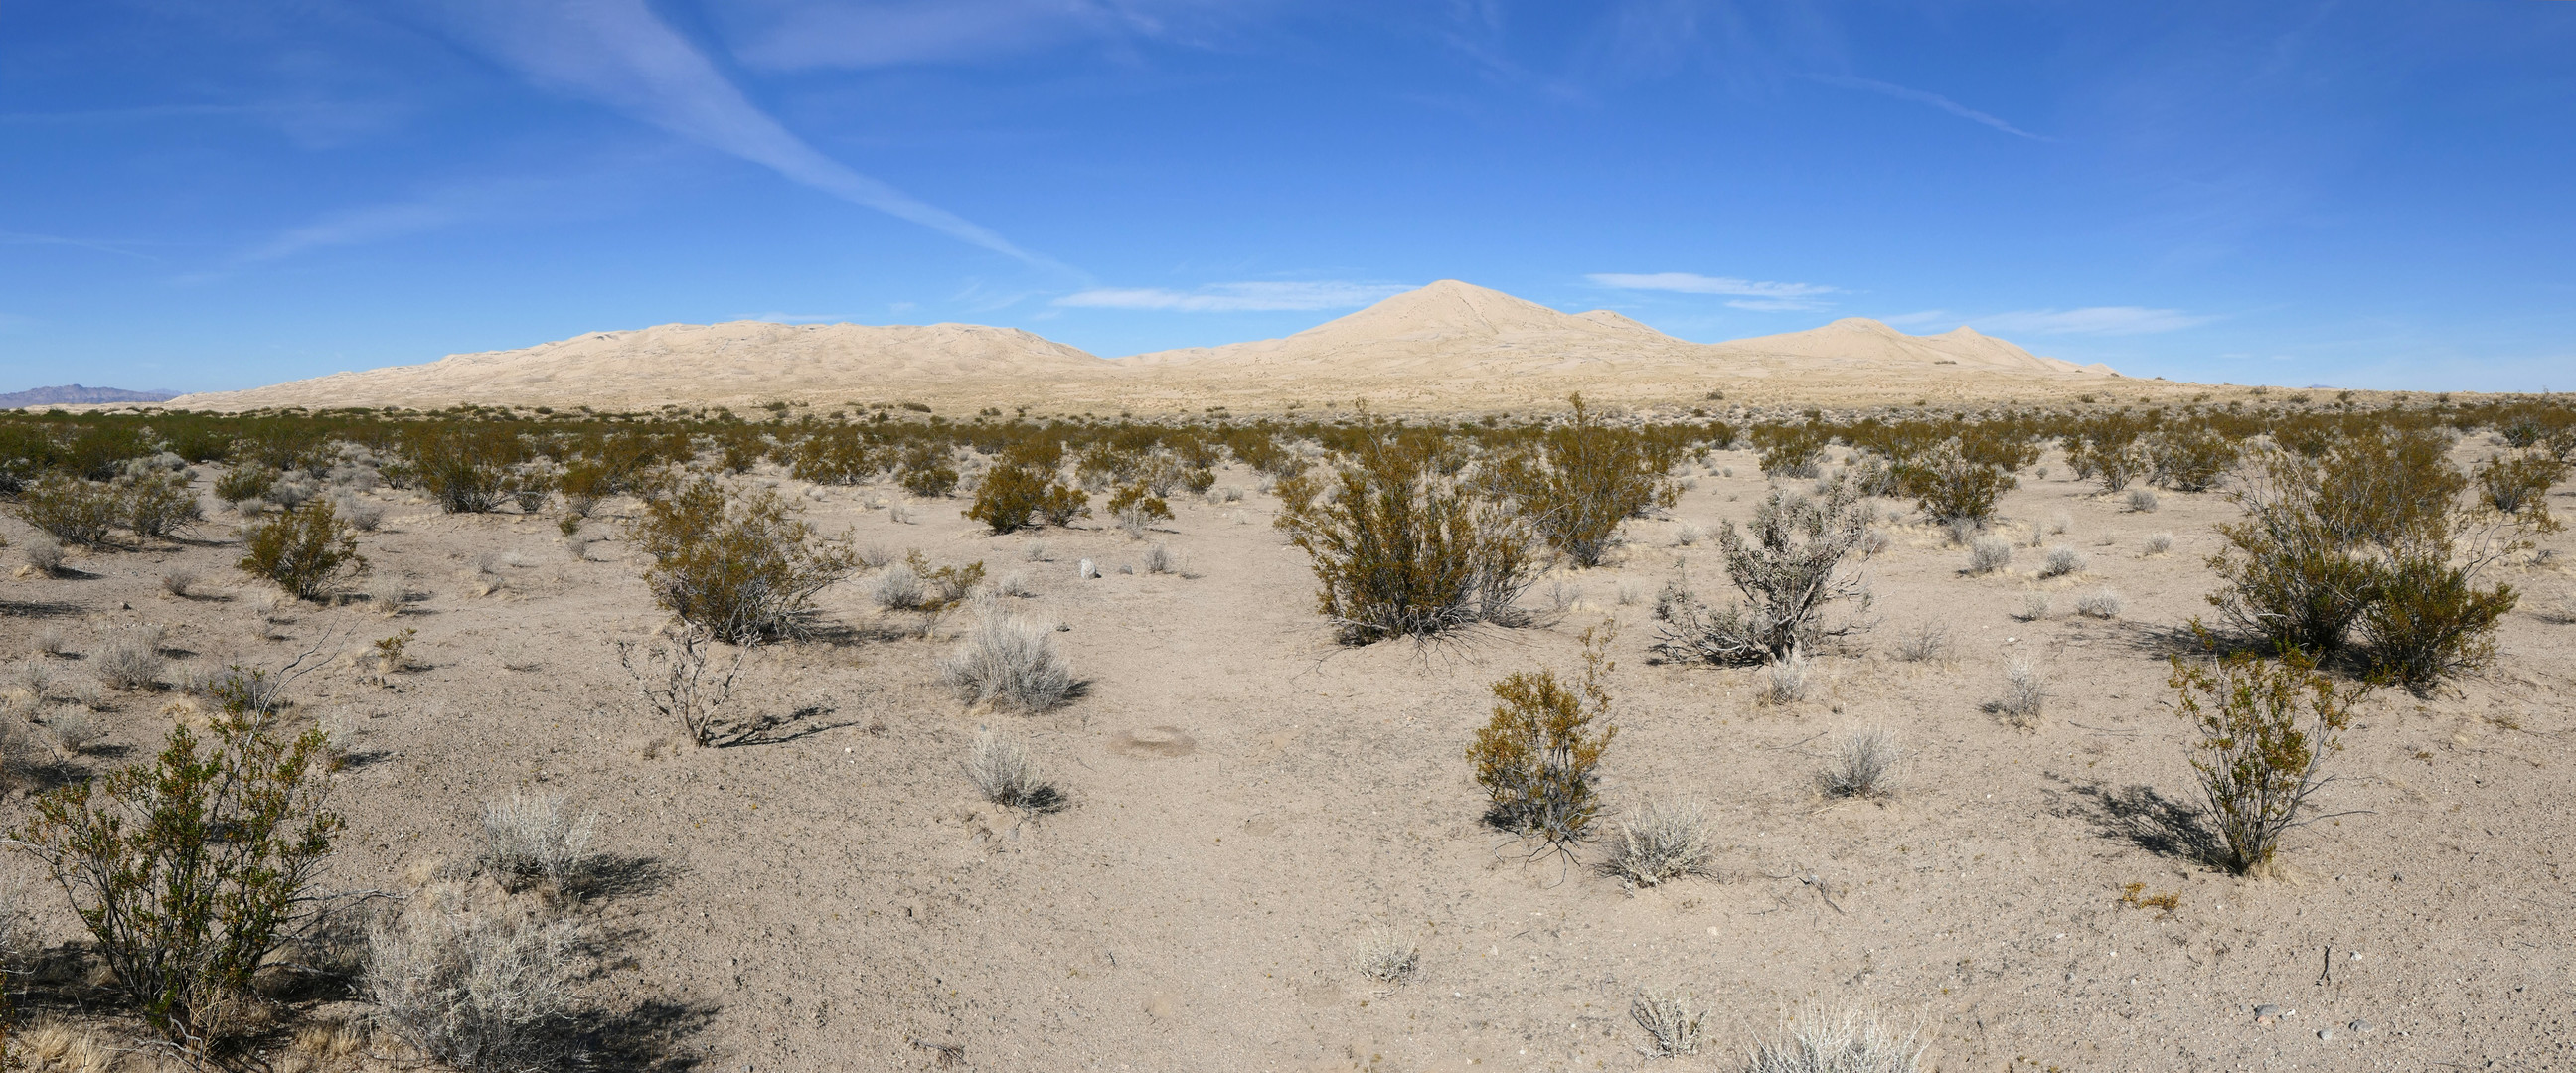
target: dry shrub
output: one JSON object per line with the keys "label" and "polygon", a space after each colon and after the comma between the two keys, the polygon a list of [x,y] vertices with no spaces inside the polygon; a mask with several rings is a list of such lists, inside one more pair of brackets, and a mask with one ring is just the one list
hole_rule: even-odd
{"label": "dry shrub", "polygon": [[119,491],[121,520],[138,538],[164,538],[184,531],[203,519],[202,509],[186,475],[179,473],[140,474],[125,482]]}
{"label": "dry shrub", "polygon": [[65,751],[75,755],[83,754],[108,737],[109,729],[94,713],[80,707],[66,707],[54,711],[45,716],[46,729],[52,733]]}
{"label": "dry shrub", "polygon": [[756,646],[756,641],[737,645],[720,673],[712,665],[712,646],[717,642],[706,630],[683,625],[669,643],[645,646],[641,667],[636,658],[637,646],[627,641],[616,644],[617,657],[648,704],[664,717],[678,723],[694,745],[704,747],[730,743],[746,733],[731,715],[732,693],[744,663]]}
{"label": "dry shrub", "polygon": [[2492,457],[2478,467],[2472,478],[2482,500],[2493,509],[2507,515],[2526,516],[2543,525],[2550,521],[2546,499],[2549,489],[2568,474],[2569,463],[2545,451],[2535,450],[2524,453]]}
{"label": "dry shrub", "polygon": [[1147,573],[1157,575],[1175,573],[1179,568],[1177,558],[1165,544],[1158,542],[1149,547],[1141,560]]}
{"label": "dry shrub", "polygon": [[40,532],[28,538],[22,545],[21,553],[27,565],[43,575],[52,576],[61,572],[65,554],[62,544],[50,534]]}
{"label": "dry shrub", "polygon": [[2153,489],[2145,488],[2131,488],[2126,498],[2127,508],[2133,512],[2155,512],[2159,506],[2159,497]]}
{"label": "dry shrub", "polygon": [[1706,875],[1716,847],[1703,806],[1691,801],[1672,803],[1652,799],[1622,814],[1614,824],[1609,855],[1601,869],[1631,887],[1651,887],[1686,876]]}
{"label": "dry shrub", "polygon": [[2040,578],[2054,578],[2079,573],[2087,567],[2086,558],[2077,549],[2067,545],[2059,545],[2049,550],[2039,573]]}
{"label": "dry shrub", "polygon": [[2177,693],[2177,712],[2201,734],[2191,760],[2226,852],[2221,863],[2240,874],[2268,867],[2282,834],[2306,821],[2302,814],[2312,793],[2333,779],[2322,771],[2325,758],[2340,749],[2339,736],[2359,695],[2340,690],[2302,655],[2271,662],[2240,653],[2218,661],[2193,662],[2175,656],[2169,684]]}
{"label": "dry shrub", "polygon": [[966,768],[970,781],[985,800],[1007,807],[1024,808],[1040,812],[1052,811],[1063,806],[1062,794],[1054,787],[1043,781],[1038,766],[1025,749],[1015,738],[987,728],[980,730],[972,746]]}
{"label": "dry shrub", "polygon": [[2152,479],[2155,484],[2170,489],[2189,492],[2204,491],[2216,486],[2237,464],[2241,456],[2241,449],[2237,440],[2218,430],[2204,426],[2168,426],[2148,438],[2146,447],[2153,472]]}
{"label": "dry shrub", "polygon": [[1398,636],[1425,637],[1480,622],[1517,626],[1523,619],[1512,605],[1534,580],[1537,569],[1526,524],[1505,504],[1481,497],[1455,477],[1455,463],[1437,435],[1373,425],[1326,489],[1305,475],[1280,482],[1283,506],[1276,523],[1307,554],[1320,585],[1318,609],[1336,624],[1344,643],[1363,644]]}
{"label": "dry shrub", "polygon": [[2001,570],[2010,564],[2013,554],[2013,544],[2002,536],[1980,536],[1970,544],[1970,556],[1967,572],[1973,574],[1986,574]]}
{"label": "dry shrub", "polygon": [[854,571],[857,557],[846,541],[821,540],[778,494],[766,488],[732,496],[712,479],[701,478],[660,496],[647,497],[644,516],[631,527],[636,544],[656,560],[644,576],[658,603],[690,623],[728,640],[800,635],[811,614],[814,596]]}
{"label": "dry shrub", "polygon": [[2036,727],[2043,719],[2049,694],[2045,677],[2036,666],[2019,657],[2014,657],[2006,664],[2004,696],[1990,706],[1992,710],[2003,715],[2017,727],[2028,728]]}
{"label": "dry shrub", "polygon": [[1895,650],[1896,658],[1906,662],[1926,662],[1945,658],[1949,651],[1951,642],[1951,631],[1937,620],[1926,619],[1898,638]]}
{"label": "dry shrub", "polygon": [[578,1054],[570,1031],[576,1011],[577,937],[570,922],[538,922],[514,916],[470,913],[442,905],[438,892],[423,892],[403,913],[370,933],[363,983],[378,1007],[375,1018],[380,1029],[430,1059],[459,1070],[527,1072],[569,1064]]}
{"label": "dry shrub", "polygon": [[348,582],[367,571],[367,561],[356,552],[356,537],[342,526],[329,499],[314,499],[270,522],[250,528],[244,536],[245,556],[236,564],[244,573],[276,583],[286,592],[301,600],[326,601]]}
{"label": "dry shrub", "polygon": [[1365,978],[1383,983],[1400,984],[1406,981],[1419,969],[1419,953],[1417,948],[1395,936],[1391,931],[1381,928],[1374,931],[1357,943],[1354,955],[1355,968]]}
{"label": "dry shrub", "polygon": [[968,704],[989,703],[999,708],[1036,712],[1057,706],[1071,695],[1075,682],[1070,666],[1054,641],[1054,629],[1044,623],[1000,615],[980,622],[941,665],[942,680]]}
{"label": "dry shrub", "polygon": [[1638,1050],[1648,1057],[1678,1057],[1698,1054],[1703,1046],[1701,1034],[1705,1010],[1695,1011],[1689,999],[1680,993],[1651,991],[1640,994],[1632,1003],[1631,1014],[1634,1021],[1648,1034],[1649,1042]]}
{"label": "dry shrub", "polygon": [[1662,623],[1655,649],[1677,657],[1716,663],[1772,662],[1866,627],[1860,620],[1826,623],[1825,612],[1835,602],[1856,601],[1865,611],[1870,599],[1867,581],[1847,565],[1867,533],[1866,512],[1859,508],[1859,495],[1847,482],[1836,480],[1822,497],[1811,498],[1774,489],[1759,506],[1749,537],[1731,522],[1719,533],[1728,576],[1746,602],[1714,612],[1680,585],[1669,585],[1658,597],[1654,615]]}
{"label": "dry shrub", "polygon": [[2103,588],[2078,597],[2076,608],[2078,614],[2091,618],[2108,619],[2117,619],[2125,608],[2124,600],[2117,592],[2108,588]]}
{"label": "dry shrub", "polygon": [[1853,731],[1841,739],[1817,777],[1819,791],[1831,797],[1866,797],[1881,796],[1891,792],[1894,771],[1902,759],[1903,751],[1892,733],[1879,727]]}
{"label": "dry shrub", "polygon": [[1604,678],[1615,666],[1606,655],[1617,625],[1607,621],[1582,633],[1582,673],[1574,688],[1569,688],[1550,670],[1514,673],[1490,687],[1499,701],[1487,726],[1479,730],[1466,753],[1490,799],[1487,823],[1560,847],[1583,838],[1599,810],[1595,769],[1618,729],[1607,722],[1612,702]]}
{"label": "dry shrub", "polygon": [[106,685],[121,690],[134,690],[155,687],[167,661],[158,650],[163,635],[159,626],[124,629],[100,648],[94,657],[97,674]]}
{"label": "dry shrub", "polygon": [[509,499],[521,465],[531,458],[530,447],[520,435],[507,427],[483,422],[449,422],[417,426],[408,431],[401,443],[402,467],[449,513],[484,513],[493,511]]}
{"label": "dry shrub", "polygon": [[577,815],[566,809],[567,797],[556,793],[513,794],[510,798],[485,804],[481,817],[483,840],[478,862],[514,890],[544,880],[562,890],[575,886],[592,859],[589,850],[597,815],[587,812]]}
{"label": "dry shrub", "polygon": [[2174,535],[2168,531],[2148,535],[2143,544],[2144,554],[2151,557],[2169,554],[2174,544]]}
{"label": "dry shrub", "polygon": [[1772,705],[1784,705],[1804,700],[1808,694],[1810,662],[1794,649],[1787,655],[1767,665],[1763,672],[1763,702]]}
{"label": "dry shrub", "polygon": [[1954,437],[1895,466],[1896,478],[1906,494],[1917,497],[1921,510],[1936,520],[1982,523],[1992,517],[1997,499],[2019,483],[2009,472],[2020,456],[2020,449],[2007,444],[1989,442],[1980,436]]}
{"label": "dry shrub", "polygon": [[161,587],[171,596],[185,598],[189,596],[201,577],[197,570],[182,566],[173,566],[163,570],[159,577]]}
{"label": "dry shrub", "polygon": [[878,576],[871,586],[871,599],[880,609],[890,611],[908,611],[920,609],[929,597],[928,587],[920,575],[908,565],[895,567]]}
{"label": "dry shrub", "polygon": [[1748,1061],[1745,1073],[1918,1073],[1923,1048],[1912,1035],[1899,1036],[1876,1018],[1849,1008],[1834,1014],[1813,1008],[1792,1022],[1782,1035],[1757,1044]]}

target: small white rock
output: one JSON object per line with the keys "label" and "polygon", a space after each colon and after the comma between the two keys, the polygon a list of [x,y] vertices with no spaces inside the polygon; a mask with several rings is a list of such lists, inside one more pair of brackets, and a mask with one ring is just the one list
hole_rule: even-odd
{"label": "small white rock", "polygon": [[1088,559],[1084,559],[1079,562],[1078,569],[1078,578],[1085,580],[1095,579],[1101,576],[1094,562]]}

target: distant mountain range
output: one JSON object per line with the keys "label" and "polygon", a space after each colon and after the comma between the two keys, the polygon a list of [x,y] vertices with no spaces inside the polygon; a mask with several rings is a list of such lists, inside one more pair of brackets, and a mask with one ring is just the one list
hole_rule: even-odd
{"label": "distant mountain range", "polygon": [[136,391],[112,388],[97,388],[73,384],[61,386],[42,387],[11,393],[0,394],[0,410],[48,405],[105,404],[116,403],[159,403],[178,397],[180,393],[165,391]]}

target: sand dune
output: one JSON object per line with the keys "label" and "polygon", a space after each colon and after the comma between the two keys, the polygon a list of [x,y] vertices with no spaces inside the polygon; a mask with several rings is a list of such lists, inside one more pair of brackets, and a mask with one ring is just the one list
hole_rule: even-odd
{"label": "sand dune", "polygon": [[395,406],[433,408],[472,403],[647,409],[667,404],[743,406],[778,400],[824,404],[895,399],[1059,409],[1174,410],[1221,404],[1252,411],[1312,398],[1369,397],[1409,409],[1479,407],[1582,390],[1611,399],[1689,398],[1734,384],[1767,395],[1823,400],[1908,393],[1961,400],[2072,390],[2117,374],[2046,357],[1964,327],[1940,335],[1911,336],[1874,320],[1848,318],[1808,331],[1711,344],[1677,339],[1608,309],[1571,314],[1489,289],[1446,279],[1287,337],[1104,359],[1019,329],[954,324],[922,326],[784,325],[747,321],[595,333],[518,350],[456,355],[429,364],[350,372],[245,391],[182,396],[172,406],[224,410],[285,406]]}

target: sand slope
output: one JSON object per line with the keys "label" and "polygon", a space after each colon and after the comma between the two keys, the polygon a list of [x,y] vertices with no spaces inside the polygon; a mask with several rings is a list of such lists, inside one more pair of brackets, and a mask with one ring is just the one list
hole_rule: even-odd
{"label": "sand slope", "polygon": [[172,406],[224,410],[273,407],[398,406],[429,409],[471,402],[648,410],[666,404],[744,406],[779,400],[830,406],[847,402],[924,401],[941,407],[1029,406],[1059,410],[1197,410],[1217,402],[1250,412],[1310,399],[1364,397],[1404,409],[1478,407],[1562,398],[1570,390],[1626,402],[1697,398],[1716,388],[1806,400],[1918,397],[1973,399],[2083,390],[2113,372],[2043,357],[1968,328],[1916,337],[1874,321],[1851,317],[1808,331],[1713,344],[1680,340],[1610,310],[1570,314],[1486,288],[1446,279],[1284,338],[1153,352],[1108,361],[1019,329],[956,324],[922,326],[786,325],[747,321],[595,333],[526,349],[457,355],[430,364],[345,373],[244,391],[181,396]]}
{"label": "sand slope", "polygon": [[432,363],[339,374],[244,391],[187,395],[171,401],[174,407],[237,409],[270,406],[391,405],[428,408],[475,402],[648,408],[666,403],[727,403],[781,398],[802,399],[857,392],[870,399],[901,386],[926,383],[1097,374],[1106,363],[1083,351],[1019,329],[948,323],[923,326],[799,325],[736,321],[709,325],[672,324],[638,330],[600,332],[517,350],[454,355]]}

